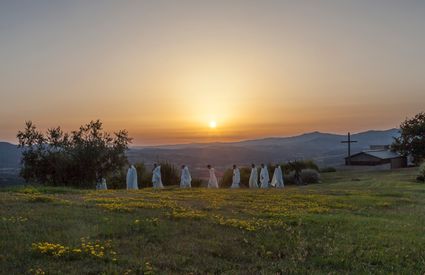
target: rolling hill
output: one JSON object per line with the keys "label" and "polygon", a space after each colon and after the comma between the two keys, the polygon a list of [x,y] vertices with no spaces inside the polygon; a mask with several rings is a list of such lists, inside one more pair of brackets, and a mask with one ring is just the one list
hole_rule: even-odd
{"label": "rolling hill", "polygon": [[5,142],[0,142],[0,187],[5,185],[23,183],[22,179],[18,177],[21,159],[21,150],[16,147],[18,146]]}
{"label": "rolling hill", "polygon": [[[347,153],[347,146],[340,141],[347,139],[345,135],[316,132],[313,132],[291,137],[276,137],[236,142],[218,143],[205,143],[183,144],[149,147],[131,147],[128,153],[130,163],[143,162],[149,166],[155,162],[168,161],[176,165],[185,164],[191,166],[194,176],[199,176],[207,164],[211,164],[221,171],[233,164],[246,165],[253,163],[275,163],[298,159],[313,159],[321,166],[336,166],[343,165],[343,159]],[[367,149],[372,145],[380,145],[391,144],[394,137],[399,135],[397,128],[383,131],[368,131],[352,135],[353,140],[358,140],[352,146],[352,154]],[[0,184],[6,177],[10,180],[10,174],[16,174],[20,164],[21,151],[15,145],[0,141]]]}
{"label": "rolling hill", "polygon": [[[131,162],[144,162],[148,164],[159,161],[169,161],[173,163],[180,164],[185,163],[195,168],[204,166],[209,163],[217,167],[227,167],[235,163],[241,165],[247,165],[251,163],[270,163],[281,162],[298,159],[313,159],[321,166],[335,166],[342,165],[347,152],[347,146],[340,141],[347,139],[345,135],[332,134],[316,132],[313,132],[291,137],[277,137],[228,143],[213,143],[160,146],[156,147],[132,148],[128,153],[128,157]],[[368,131],[352,135],[353,140],[359,141],[352,145],[352,154],[369,148],[370,145],[380,145],[391,144],[394,137],[399,136],[398,129],[392,129],[383,131]]]}
{"label": "rolling hill", "polygon": [[19,168],[21,159],[21,150],[16,147],[18,146],[5,142],[0,142],[0,168]]}

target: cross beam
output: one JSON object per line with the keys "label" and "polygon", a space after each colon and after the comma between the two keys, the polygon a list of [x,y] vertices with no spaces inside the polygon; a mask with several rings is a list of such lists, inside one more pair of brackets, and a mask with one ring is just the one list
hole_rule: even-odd
{"label": "cross beam", "polygon": [[352,140],[351,139],[351,135],[349,131],[348,133],[347,140],[343,141],[340,142],[343,143],[347,143],[348,145],[348,152],[347,165],[351,165],[351,143],[355,143],[358,141]]}

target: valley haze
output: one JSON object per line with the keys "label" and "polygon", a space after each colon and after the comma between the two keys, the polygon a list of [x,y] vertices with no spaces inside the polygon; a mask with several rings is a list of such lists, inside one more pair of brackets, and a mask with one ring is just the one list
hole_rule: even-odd
{"label": "valley haze", "polygon": [[[344,165],[344,158],[347,154],[347,145],[340,143],[348,137],[339,134],[312,132],[290,137],[274,137],[233,142],[196,143],[154,146],[132,146],[127,153],[130,163],[144,162],[149,168],[156,162],[169,162],[179,167],[182,163],[189,166],[194,176],[203,178],[207,176],[206,164],[210,164],[216,167],[218,174],[234,164],[241,166],[247,166],[252,163],[259,164],[278,163],[295,160],[308,159],[314,160],[320,167]],[[358,141],[352,145],[351,150],[352,154],[368,149],[370,145],[387,145],[392,143],[394,138],[399,136],[399,130],[394,128],[387,130],[373,130],[352,134],[352,139]],[[0,142],[0,183],[9,182],[11,175],[17,175],[20,165],[20,151],[15,144]]]}

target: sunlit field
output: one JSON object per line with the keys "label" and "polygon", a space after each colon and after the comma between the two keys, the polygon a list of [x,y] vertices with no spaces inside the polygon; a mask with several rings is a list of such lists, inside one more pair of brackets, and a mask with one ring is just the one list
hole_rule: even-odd
{"label": "sunlit field", "polygon": [[148,189],[136,191],[96,191],[28,186],[0,190],[0,272],[4,274],[97,274],[222,273],[266,274],[287,273],[402,273],[406,274],[421,273],[425,272],[425,186],[415,182],[415,169],[391,172],[342,172],[323,174],[321,184],[298,187],[288,187],[283,190],[232,190],[226,189],[212,190],[200,188],[187,189],[169,188],[159,191]]}

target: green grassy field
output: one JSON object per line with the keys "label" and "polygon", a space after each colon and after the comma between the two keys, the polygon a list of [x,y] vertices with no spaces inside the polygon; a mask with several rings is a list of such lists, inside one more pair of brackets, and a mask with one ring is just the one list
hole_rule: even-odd
{"label": "green grassy field", "polygon": [[322,184],[299,187],[289,187],[283,190],[210,190],[201,188],[186,190],[171,188],[159,191],[148,189],[133,192],[123,191],[94,191],[41,187],[27,187],[0,189],[0,273],[5,274],[130,274],[193,273],[263,274],[290,273],[339,274],[344,273],[417,274],[425,272],[425,185],[415,182],[415,169],[387,172],[342,172],[323,174]]}

